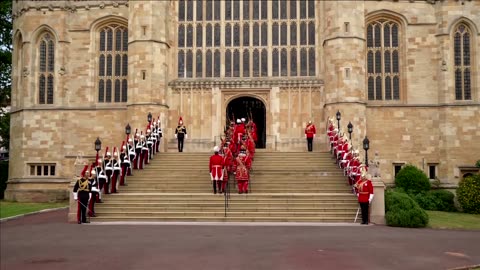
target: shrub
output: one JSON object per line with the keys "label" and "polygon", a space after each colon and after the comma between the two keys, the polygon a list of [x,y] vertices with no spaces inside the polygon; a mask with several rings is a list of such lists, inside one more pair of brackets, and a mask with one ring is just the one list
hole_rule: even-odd
{"label": "shrub", "polygon": [[7,184],[8,176],[8,172],[9,162],[7,161],[1,161],[0,164],[0,199],[3,199],[4,197],[4,192],[6,188]]}
{"label": "shrub", "polygon": [[464,212],[474,214],[480,214],[480,175],[479,174],[470,176],[460,181],[457,191],[458,202],[459,202]]}
{"label": "shrub", "polygon": [[456,209],[454,205],[454,195],[452,192],[445,190],[434,190],[427,192],[421,192],[417,194],[412,194],[411,197],[418,203],[421,208],[425,210],[454,212]]}
{"label": "shrub", "polygon": [[425,227],[428,223],[428,216],[426,212],[407,194],[393,191],[387,192],[385,197],[386,215],[385,214],[387,226],[402,227]]}
{"label": "shrub", "polygon": [[402,188],[404,190],[408,193],[416,194],[425,191],[429,191],[431,187],[429,180],[425,173],[419,169],[412,165],[407,165],[399,171],[396,177],[395,181],[396,187]]}
{"label": "shrub", "polygon": [[480,168],[480,160],[477,160],[476,164],[474,165],[478,168]]}

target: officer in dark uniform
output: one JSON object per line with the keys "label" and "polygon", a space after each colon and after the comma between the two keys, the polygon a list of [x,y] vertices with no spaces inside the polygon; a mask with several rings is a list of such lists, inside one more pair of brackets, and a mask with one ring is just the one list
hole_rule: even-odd
{"label": "officer in dark uniform", "polygon": [[184,140],[188,138],[186,127],[183,125],[183,121],[181,116],[179,119],[178,125],[175,131],[175,137],[177,138],[178,142],[178,148],[179,152],[183,152],[183,148]]}
{"label": "officer in dark uniform", "polygon": [[85,165],[85,166],[81,174],[81,178],[76,181],[73,191],[74,198],[77,202],[77,220],[78,224],[85,223],[89,223],[86,218],[87,206],[89,202],[91,195],[91,190],[92,186],[89,180],[90,172],[88,172],[89,165]]}

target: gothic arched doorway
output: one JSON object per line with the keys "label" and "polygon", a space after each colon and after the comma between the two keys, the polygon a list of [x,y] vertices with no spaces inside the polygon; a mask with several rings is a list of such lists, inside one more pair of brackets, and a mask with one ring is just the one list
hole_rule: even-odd
{"label": "gothic arched doorway", "polygon": [[234,120],[242,118],[248,119],[251,114],[253,120],[257,127],[257,133],[258,139],[256,147],[259,148],[265,148],[266,144],[266,109],[264,103],[260,100],[256,98],[252,97],[241,97],[231,100],[228,104],[226,110],[227,119],[234,119]]}

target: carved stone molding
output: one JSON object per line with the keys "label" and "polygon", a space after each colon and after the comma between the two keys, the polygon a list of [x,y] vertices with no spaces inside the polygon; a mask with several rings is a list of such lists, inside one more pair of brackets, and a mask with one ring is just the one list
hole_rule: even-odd
{"label": "carved stone molding", "polygon": [[65,75],[66,73],[66,68],[62,66],[62,68],[61,66],[58,72],[61,76]]}
{"label": "carved stone molding", "polygon": [[302,78],[294,79],[290,78],[272,79],[271,78],[257,79],[240,78],[236,79],[225,79],[221,78],[211,79],[205,79],[180,79],[174,80],[169,83],[169,86],[173,88],[196,87],[206,88],[213,87],[227,88],[236,89],[240,89],[244,88],[246,89],[268,87],[268,88],[275,87],[288,87],[286,86],[295,87],[305,86],[314,87],[312,86],[318,87],[323,85],[323,81],[315,78]]}
{"label": "carved stone molding", "polygon": [[28,67],[24,67],[22,70],[23,77],[25,77],[29,76],[30,72],[29,73]]}
{"label": "carved stone molding", "polygon": [[118,8],[122,6],[128,7],[128,0],[117,0],[115,1],[19,1],[14,4],[12,12],[12,18],[15,19],[19,17],[25,13],[31,10],[42,11],[40,10],[57,11],[55,10],[64,11],[68,11],[73,13],[82,10],[89,10],[93,8],[98,8],[102,9],[110,7],[114,8]]}

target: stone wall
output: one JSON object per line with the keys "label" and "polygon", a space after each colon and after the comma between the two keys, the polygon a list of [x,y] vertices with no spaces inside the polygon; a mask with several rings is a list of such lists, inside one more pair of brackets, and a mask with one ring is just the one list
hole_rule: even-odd
{"label": "stone wall", "polygon": [[[379,155],[381,176],[387,184],[393,183],[393,163],[411,163],[425,170],[430,163],[438,165],[437,174],[443,184],[456,184],[460,176],[459,166],[471,165],[478,159],[480,131],[480,70],[476,67],[480,61],[480,1],[413,1],[317,1],[316,6],[317,77],[313,78],[279,78],[278,82],[267,78],[242,80],[238,83],[228,79],[212,80],[205,84],[194,82],[189,86],[179,85],[176,75],[177,14],[175,1],[13,1],[14,37],[10,170],[7,198],[19,200],[46,200],[63,198],[74,173],[75,156],[80,152],[93,158],[93,143],[98,136],[102,140],[103,152],[106,146],[120,146],[124,136],[124,127],[128,122],[133,129],[145,130],[148,112],[161,119],[165,137],[161,151],[176,151],[176,142],[173,135],[179,116],[183,117],[189,134],[184,151],[210,151],[223,128],[227,104],[236,97],[247,96],[259,98],[266,106],[267,149],[279,151],[305,151],[304,126],[311,119],[318,129],[314,150],[326,151],[325,120],[339,110],[342,114],[341,128],[345,133],[348,122],[354,124],[353,145],[359,149],[366,134],[371,140],[370,158],[377,151]],[[370,101],[366,100],[365,57],[365,23],[382,17],[396,20],[401,26],[400,74],[401,78],[400,101]],[[98,103],[97,77],[98,69],[98,29],[109,22],[127,26],[129,32],[128,103]],[[472,31],[472,101],[456,101],[454,93],[453,49],[452,30],[460,22],[466,23]],[[54,105],[38,105],[38,40],[44,32],[50,32],[55,40],[55,73]],[[37,177],[30,175],[29,164],[53,163],[57,165],[55,177]]]}

